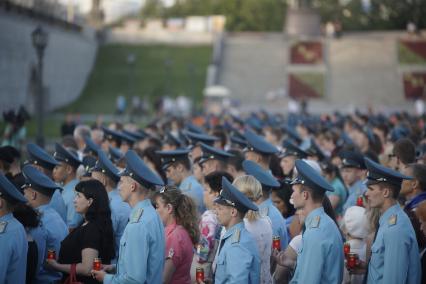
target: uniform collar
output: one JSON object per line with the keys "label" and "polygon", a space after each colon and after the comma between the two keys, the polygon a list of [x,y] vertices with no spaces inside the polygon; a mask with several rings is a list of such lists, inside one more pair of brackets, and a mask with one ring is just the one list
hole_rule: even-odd
{"label": "uniform collar", "polygon": [[182,180],[180,184],[180,185],[185,184],[191,181],[193,177],[194,176],[190,175],[188,176],[183,179]]}
{"label": "uniform collar", "polygon": [[109,192],[108,191],[108,196],[111,197],[116,195],[119,194],[116,188],[114,188],[114,189]]}
{"label": "uniform collar", "polygon": [[70,189],[74,190],[75,186],[79,181],[79,180],[75,178],[76,179],[74,179],[70,181],[62,187],[64,188],[62,189],[67,189],[72,188]]}
{"label": "uniform collar", "polygon": [[0,222],[9,221],[13,218],[13,214],[11,213],[9,213],[1,217],[0,218]]}
{"label": "uniform collar", "polygon": [[319,207],[310,212],[307,216],[305,220],[306,229],[307,228],[310,226],[310,225],[315,216],[323,215],[324,213],[324,209],[323,207]]}
{"label": "uniform collar", "polygon": [[398,203],[396,203],[396,204],[387,209],[382,215],[379,220],[379,225],[381,226],[385,224],[387,222],[391,215],[395,214],[401,209]]}
{"label": "uniform collar", "polygon": [[48,203],[49,204],[45,204],[38,207],[36,209],[40,211],[41,212],[45,211],[47,208],[50,208],[50,204]]}
{"label": "uniform collar", "polygon": [[228,230],[227,229],[223,238],[224,239],[228,238],[228,237],[233,235],[235,231],[240,230],[244,228],[244,224],[243,221],[240,222],[234,225],[230,228]]}
{"label": "uniform collar", "polygon": [[143,209],[145,208],[149,208],[147,207],[152,206],[151,201],[150,199],[146,199],[142,201],[139,201],[132,209],[132,213],[137,210],[141,208]]}

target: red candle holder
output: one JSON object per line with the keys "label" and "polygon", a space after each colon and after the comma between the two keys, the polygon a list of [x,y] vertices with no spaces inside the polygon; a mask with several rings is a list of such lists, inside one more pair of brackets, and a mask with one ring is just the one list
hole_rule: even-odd
{"label": "red candle holder", "polygon": [[102,263],[101,258],[94,258],[93,265],[93,270],[98,271],[100,271],[102,267]]}
{"label": "red candle holder", "polygon": [[204,269],[201,267],[197,267],[196,270],[196,279],[197,283],[205,282],[203,281],[205,280],[204,277],[205,277],[204,273]]}
{"label": "red candle holder", "polygon": [[275,249],[279,251],[281,250],[281,246],[280,237],[278,236],[274,236],[272,241],[272,245],[273,249]]}
{"label": "red candle holder", "polygon": [[55,250],[51,249],[49,249],[47,253],[47,259],[54,259],[52,260],[56,259],[56,254]]}
{"label": "red candle holder", "polygon": [[343,247],[344,249],[344,253],[346,259],[347,257],[350,252],[350,245],[347,241],[345,244],[344,242],[344,247]]}
{"label": "red candle holder", "polygon": [[364,201],[362,196],[358,196],[356,203],[357,206],[364,207]]}
{"label": "red candle holder", "polygon": [[349,253],[347,259],[347,268],[349,269],[353,269],[357,267],[359,263],[359,259],[358,254],[354,253]]}

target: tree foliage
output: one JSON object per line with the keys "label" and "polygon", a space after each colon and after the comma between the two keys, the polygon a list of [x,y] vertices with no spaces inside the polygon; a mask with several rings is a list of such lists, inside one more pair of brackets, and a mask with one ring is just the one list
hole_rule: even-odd
{"label": "tree foliage", "polygon": [[[287,0],[176,0],[174,5],[170,7],[164,7],[161,0],[147,0],[141,13],[142,17],[183,17],[193,15],[211,15],[220,14],[226,16],[226,28],[230,31],[278,31],[282,30],[287,8]],[[308,5],[317,10],[321,16],[322,22],[335,21],[341,22],[345,30],[370,30],[405,29],[408,22],[413,22],[420,28],[426,28],[426,0],[370,0],[371,5],[369,11],[365,11],[363,4],[364,0],[298,0],[304,5]]]}

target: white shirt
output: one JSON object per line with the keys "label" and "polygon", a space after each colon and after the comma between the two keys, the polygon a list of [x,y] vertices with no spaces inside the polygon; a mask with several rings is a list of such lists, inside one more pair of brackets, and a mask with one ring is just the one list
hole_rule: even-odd
{"label": "white shirt", "polygon": [[260,277],[261,283],[272,283],[272,277],[270,271],[270,260],[272,248],[272,225],[271,220],[266,215],[265,217],[261,217],[253,221],[248,221],[248,219],[244,218],[244,224],[247,231],[251,233],[256,242],[258,247],[261,264],[260,270],[261,274]]}

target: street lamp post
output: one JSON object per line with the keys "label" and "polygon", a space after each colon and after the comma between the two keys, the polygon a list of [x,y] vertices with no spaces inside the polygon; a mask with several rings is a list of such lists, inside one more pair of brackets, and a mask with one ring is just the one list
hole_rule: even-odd
{"label": "street lamp post", "polygon": [[36,98],[36,107],[37,127],[37,131],[36,142],[39,146],[44,147],[44,136],[43,132],[44,116],[44,101],[43,78],[43,58],[45,49],[47,45],[48,39],[48,35],[46,31],[39,25],[31,34],[32,39],[32,43],[36,51],[37,55],[38,62],[37,69],[37,75]]}

